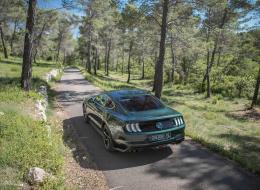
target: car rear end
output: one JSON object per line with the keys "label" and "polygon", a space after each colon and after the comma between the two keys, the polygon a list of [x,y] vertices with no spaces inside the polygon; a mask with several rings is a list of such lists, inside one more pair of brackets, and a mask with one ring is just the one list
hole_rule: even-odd
{"label": "car rear end", "polygon": [[126,150],[138,148],[153,147],[173,143],[179,143],[183,141],[185,137],[185,123],[182,115],[176,115],[176,116],[168,118],[151,120],[145,121],[130,122],[125,125],[123,129],[122,133],[118,134],[116,138],[114,139],[119,148]]}

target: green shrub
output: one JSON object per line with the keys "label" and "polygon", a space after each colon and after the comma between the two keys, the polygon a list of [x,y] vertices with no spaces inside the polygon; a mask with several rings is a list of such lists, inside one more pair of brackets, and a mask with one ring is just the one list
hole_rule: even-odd
{"label": "green shrub", "polygon": [[[43,189],[56,189],[62,185],[61,169],[63,164],[63,144],[61,135],[58,129],[55,126],[57,125],[52,125],[50,134],[48,136],[48,130],[46,127],[46,123],[34,120],[31,116],[33,109],[33,103],[37,99],[42,98],[37,91],[41,85],[48,85],[41,77],[55,66],[54,64],[41,62],[42,66],[34,66],[32,84],[32,90],[28,92],[23,91],[20,87],[20,82],[21,60],[19,59],[10,57],[8,60],[4,59],[0,65],[0,148],[0,189],[16,189],[15,185],[22,181],[26,180],[25,175],[30,167],[40,167],[53,174],[57,180],[51,180],[42,186]],[[10,183],[14,186],[9,186]]]}
{"label": "green shrub", "polygon": [[217,100],[222,100],[223,98],[224,97],[220,94],[218,94],[216,95],[215,96]]}
{"label": "green shrub", "polygon": [[221,75],[217,72],[215,73],[214,73],[212,81],[212,92],[216,94],[220,94],[225,97],[231,97],[229,98],[240,97],[244,97],[249,98],[252,96],[253,90],[253,85],[254,83],[252,77],[248,76],[242,76],[244,77],[238,76],[231,76]]}
{"label": "green shrub", "polygon": [[9,111],[4,111],[4,115],[1,115],[0,124],[0,153],[0,167],[9,167],[18,168],[20,173],[19,177],[22,177],[23,174],[27,172],[29,168],[34,166],[41,167],[54,174],[56,174],[60,171],[63,162],[61,146],[61,137],[54,130],[48,137],[48,131],[44,123],[32,119],[27,116],[21,114],[14,111],[7,110]]}
{"label": "green shrub", "polygon": [[218,97],[213,97],[211,100],[212,105],[213,104],[217,104],[218,102]]}

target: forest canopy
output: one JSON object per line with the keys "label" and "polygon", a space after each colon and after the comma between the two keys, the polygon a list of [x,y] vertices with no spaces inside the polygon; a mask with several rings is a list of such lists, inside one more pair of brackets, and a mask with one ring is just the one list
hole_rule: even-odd
{"label": "forest canopy", "polygon": [[58,64],[82,64],[90,74],[97,75],[99,70],[104,70],[108,77],[111,70],[127,75],[126,83],[131,83],[132,79],[137,77],[141,80],[149,80],[155,95],[160,98],[164,85],[178,86],[192,90],[197,93],[205,93],[205,97],[210,98],[213,94],[224,97],[235,98],[233,97],[252,99],[252,105],[259,103],[258,93],[260,80],[259,51],[259,0],[254,1],[248,0],[132,0],[125,1],[115,0],[63,0],[58,8],[41,8],[39,1],[33,0],[26,1],[22,0],[1,0],[0,5],[0,11],[1,57],[8,59],[9,56],[23,56],[23,69],[21,86],[26,90],[30,90],[31,70],[34,64],[39,64],[37,60],[45,60],[54,61]]}

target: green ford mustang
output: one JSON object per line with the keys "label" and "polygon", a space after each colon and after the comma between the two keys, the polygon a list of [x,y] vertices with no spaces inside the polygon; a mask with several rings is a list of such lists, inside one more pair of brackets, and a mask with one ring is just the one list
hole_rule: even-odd
{"label": "green ford mustang", "polygon": [[97,131],[102,135],[105,148],[109,151],[116,150],[124,152],[133,149],[151,147],[173,143],[179,143],[184,140],[184,136],[185,123],[182,114],[166,106],[158,99],[147,91],[139,90],[117,90],[102,93],[88,98],[85,98],[83,104],[83,113],[85,121],[92,124]]}

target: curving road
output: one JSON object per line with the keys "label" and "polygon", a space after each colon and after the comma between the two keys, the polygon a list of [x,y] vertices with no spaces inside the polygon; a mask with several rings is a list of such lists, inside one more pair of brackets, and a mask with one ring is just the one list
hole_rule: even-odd
{"label": "curving road", "polygon": [[[188,140],[178,145],[170,145],[166,148],[159,150],[149,150],[133,153],[109,153],[103,148],[102,139],[91,126],[85,124],[82,115],[82,103],[83,97],[97,93],[101,90],[85,80],[78,69],[72,68],[66,70],[57,89],[59,96],[58,100],[68,114],[68,118],[64,121],[64,125],[70,124],[76,131],[81,144],[85,146],[97,165],[99,170],[102,170],[107,179],[108,185],[110,189],[129,190],[178,190],[176,189],[198,190],[202,189],[209,190],[217,189],[222,190],[256,190],[260,189],[260,177],[244,171],[231,162],[209,151],[196,143]],[[83,163],[80,167],[86,167]]]}

